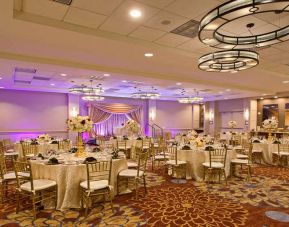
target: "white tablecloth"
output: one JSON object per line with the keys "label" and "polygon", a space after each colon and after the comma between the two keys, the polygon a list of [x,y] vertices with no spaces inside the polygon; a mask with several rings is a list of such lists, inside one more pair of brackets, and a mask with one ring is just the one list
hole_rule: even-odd
{"label": "white tablecloth", "polygon": [[[202,163],[207,162],[209,162],[209,152],[207,151],[202,150],[198,149],[199,150],[178,150],[178,160],[186,161],[187,163],[186,174],[186,178],[189,179],[193,179],[197,181],[202,181],[203,179],[203,167]],[[227,153],[225,168],[226,176],[229,176],[230,172],[230,163],[232,159],[236,158],[236,151],[234,150],[228,150]]]}
{"label": "white tablecloth", "polygon": [[278,152],[278,144],[266,143],[253,143],[253,150],[256,149],[261,149],[263,151],[262,156],[262,161],[268,164],[273,164],[272,153],[274,152]]}
{"label": "white tablecloth", "polygon": [[[38,161],[31,161],[33,179],[48,179],[56,181],[58,186],[58,196],[57,209],[76,208],[80,208],[80,195],[79,184],[87,178],[86,170],[86,166],[83,164],[67,165],[63,164],[55,165],[47,165],[42,162]],[[112,163],[112,168],[111,179],[110,183],[114,188],[114,194],[118,193],[116,189],[117,183],[117,176],[120,171],[127,168],[127,163],[126,159],[115,159]]]}

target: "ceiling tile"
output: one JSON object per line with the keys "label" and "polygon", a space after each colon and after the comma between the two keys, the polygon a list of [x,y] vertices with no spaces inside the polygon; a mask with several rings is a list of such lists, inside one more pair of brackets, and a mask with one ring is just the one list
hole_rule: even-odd
{"label": "ceiling tile", "polygon": [[102,24],[99,29],[102,30],[116,33],[124,35],[130,34],[129,33],[136,29],[139,25],[135,23],[131,22],[124,21],[114,17],[110,17],[109,19],[105,21],[106,22]]}
{"label": "ceiling tile", "polygon": [[22,7],[24,12],[25,12],[38,15],[45,17],[61,20],[64,16],[68,9],[68,5],[61,4],[53,1],[41,0],[25,0],[23,1],[23,5]]}
{"label": "ceiling tile", "polygon": [[188,41],[177,47],[183,50],[192,51],[198,50],[199,49],[207,47],[200,41],[199,40],[198,38],[194,38],[194,39]]}
{"label": "ceiling tile", "polygon": [[175,14],[164,11],[161,11],[158,13],[148,21],[145,23],[145,27],[146,26],[164,31],[169,32],[174,29],[178,27],[183,24],[189,20],[188,18],[176,15]]}
{"label": "ceiling tile", "polygon": [[64,20],[66,22],[72,23],[74,24],[97,29],[106,18],[106,16],[94,13],[89,12],[85,10],[77,9],[79,8],[70,7],[70,8]]}
{"label": "ceiling tile", "polygon": [[163,36],[159,39],[155,41],[156,43],[168,46],[175,47],[189,40],[190,40],[190,38],[174,34],[170,33],[167,33],[167,34]]}
{"label": "ceiling tile", "polygon": [[101,14],[106,15],[110,15],[119,5],[122,1],[122,0],[81,0],[73,0],[72,2],[72,6],[91,11]]}
{"label": "ceiling tile", "polygon": [[158,30],[142,26],[141,26],[131,33],[130,36],[141,39],[149,41],[153,41],[157,39],[166,33],[163,31]]}
{"label": "ceiling tile", "polygon": [[161,9],[167,6],[175,0],[137,0],[135,1],[141,2],[147,5],[153,6]]}
{"label": "ceiling tile", "polygon": [[215,7],[221,4],[219,3],[221,2],[214,0],[177,0],[165,8],[167,10],[174,13],[193,19],[200,15],[201,14],[208,12]]}

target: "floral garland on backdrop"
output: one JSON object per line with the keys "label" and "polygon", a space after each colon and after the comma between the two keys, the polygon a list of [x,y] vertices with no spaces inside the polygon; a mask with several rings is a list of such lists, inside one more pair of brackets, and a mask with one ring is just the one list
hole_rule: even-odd
{"label": "floral garland on backdrop", "polygon": [[126,132],[134,134],[139,133],[140,129],[140,125],[135,121],[134,120],[130,120],[126,122],[124,126],[124,128],[128,131]]}
{"label": "floral garland on backdrop", "polygon": [[262,124],[265,129],[274,129],[278,127],[278,123],[279,123],[277,119],[274,117],[270,118],[272,119],[268,119],[264,120]]}
{"label": "floral garland on backdrop", "polygon": [[79,116],[78,114],[78,116],[71,118],[67,120],[67,123],[69,130],[77,132],[86,132],[91,130],[93,126],[93,123],[91,119],[87,116]]}
{"label": "floral garland on backdrop", "polygon": [[232,129],[236,127],[237,126],[237,122],[232,120],[228,122],[228,127]]}

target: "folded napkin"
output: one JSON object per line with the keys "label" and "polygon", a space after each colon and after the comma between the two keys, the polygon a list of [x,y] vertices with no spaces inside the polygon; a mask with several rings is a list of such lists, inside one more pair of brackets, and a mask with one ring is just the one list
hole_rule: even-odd
{"label": "folded napkin", "polygon": [[94,148],[93,148],[92,152],[100,152],[100,148],[96,147]]}
{"label": "folded napkin", "polygon": [[143,140],[141,139],[143,138],[139,137],[135,140]]}
{"label": "folded napkin", "polygon": [[213,151],[214,149],[214,147],[212,146],[206,146],[205,149],[205,151]]}
{"label": "folded napkin", "polygon": [[48,164],[59,164],[59,163],[58,159],[57,159],[53,157],[54,158],[50,158],[48,162]]}
{"label": "folded napkin", "polygon": [[53,142],[52,140],[50,144],[59,144],[59,142],[55,140],[53,140]]}
{"label": "folded napkin", "polygon": [[93,162],[98,161],[93,157],[87,157],[84,161],[84,163],[89,162]]}
{"label": "folded napkin", "polygon": [[182,150],[191,150],[191,147],[187,145],[186,145],[182,147]]}
{"label": "folded napkin", "polygon": [[72,148],[68,151],[71,153],[76,153],[77,152],[77,148],[75,147]]}
{"label": "folded napkin", "polygon": [[281,142],[279,141],[274,141],[273,144],[281,144]]}
{"label": "folded napkin", "polygon": [[42,159],[42,160],[45,159],[43,155],[40,153],[36,156],[38,157]]}
{"label": "folded napkin", "polygon": [[253,143],[260,143],[260,141],[258,140],[253,140]]}

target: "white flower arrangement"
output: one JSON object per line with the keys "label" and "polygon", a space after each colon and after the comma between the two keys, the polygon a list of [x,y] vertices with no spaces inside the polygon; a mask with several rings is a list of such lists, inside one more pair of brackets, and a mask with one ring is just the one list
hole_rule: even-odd
{"label": "white flower arrangement", "polygon": [[274,129],[278,127],[278,120],[274,117],[270,118],[272,119],[268,119],[264,120],[262,124],[265,129]]}
{"label": "white flower arrangement", "polygon": [[38,134],[37,140],[40,141],[47,141],[51,140],[51,138],[49,134],[40,134],[39,136]]}
{"label": "white flower arrangement", "polygon": [[140,127],[138,123],[133,120],[130,120],[126,122],[124,126],[124,128],[128,131],[126,132],[137,133],[140,131]]}
{"label": "white flower arrangement", "polygon": [[231,128],[235,128],[237,126],[237,122],[232,120],[228,122],[228,127]]}
{"label": "white flower arrangement", "polygon": [[91,130],[93,126],[93,123],[91,119],[87,116],[79,116],[78,114],[78,116],[71,118],[67,120],[67,123],[69,130],[77,132],[86,132]]}
{"label": "white flower arrangement", "polygon": [[187,137],[189,138],[191,138],[199,135],[198,134],[195,130],[190,130],[189,132],[188,130]]}

